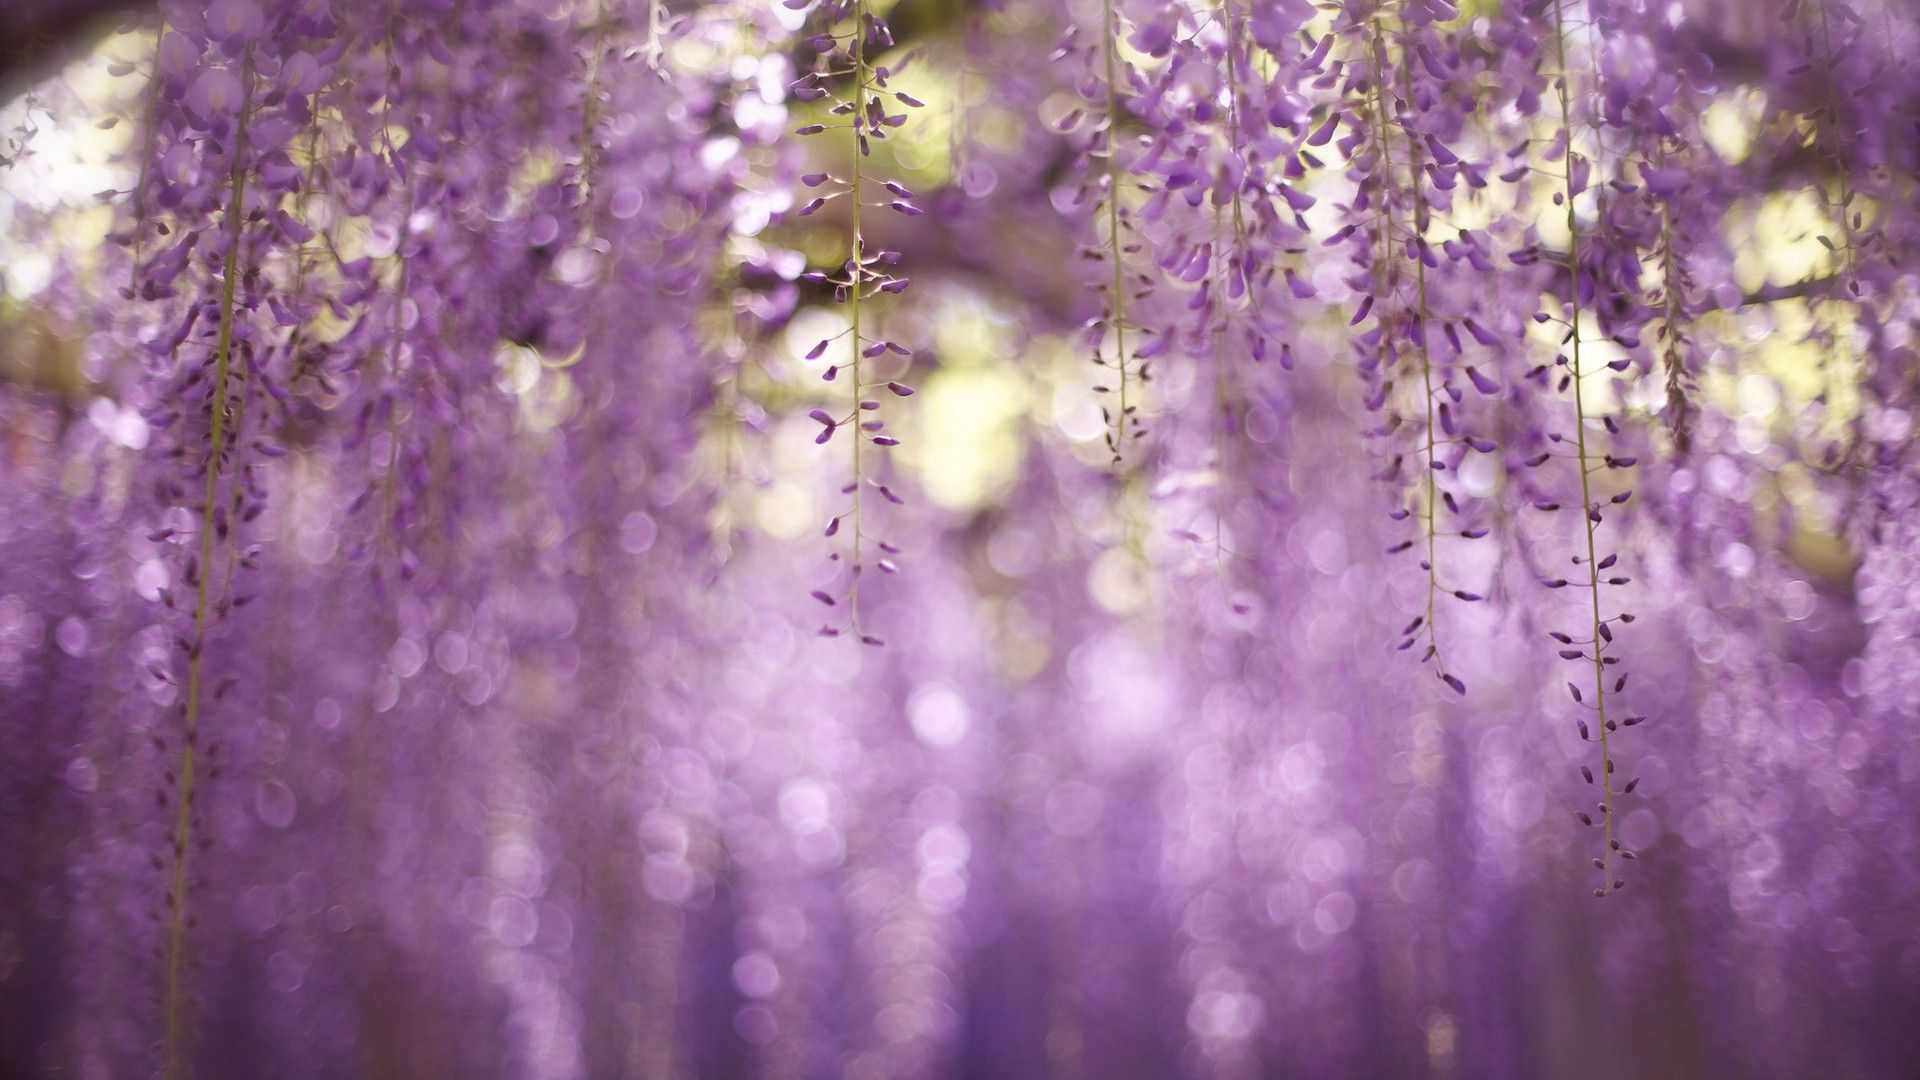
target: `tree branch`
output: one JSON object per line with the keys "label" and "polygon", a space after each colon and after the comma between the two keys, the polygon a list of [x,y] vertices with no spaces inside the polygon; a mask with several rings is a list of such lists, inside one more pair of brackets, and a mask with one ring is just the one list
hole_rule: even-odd
{"label": "tree branch", "polygon": [[0,103],[5,103],[26,92],[36,82],[88,51],[114,27],[116,20],[129,14],[153,10],[152,0],[7,0],[0,4]]}

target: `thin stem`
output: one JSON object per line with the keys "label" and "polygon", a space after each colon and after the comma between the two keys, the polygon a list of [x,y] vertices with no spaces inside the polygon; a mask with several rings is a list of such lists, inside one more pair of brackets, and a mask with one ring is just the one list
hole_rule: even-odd
{"label": "thin stem", "polygon": [[1425,412],[1425,493],[1424,520],[1428,575],[1426,613],[1429,644],[1438,659],[1439,648],[1435,615],[1436,598],[1440,589],[1436,560],[1437,528],[1436,519],[1438,504],[1435,432],[1434,388],[1430,350],[1426,329],[1428,301],[1423,259],[1416,258],[1415,265],[1419,308],[1414,327],[1422,366]]}
{"label": "thin stem", "polygon": [[852,517],[852,558],[848,598],[850,627],[857,637],[860,633],[859,601],[863,551],[862,488],[864,483],[862,456],[864,434],[859,425],[860,405],[863,386],[862,290],[864,285],[863,244],[861,212],[864,199],[863,168],[866,146],[863,131],[867,111],[868,69],[866,54],[867,14],[866,0],[855,0],[852,50],[854,69],[853,155],[851,189],[850,289],[849,298],[852,345],[851,378],[854,424],[851,431],[853,487]]}
{"label": "thin stem", "polygon": [[[1385,220],[1385,258],[1376,258],[1374,267],[1377,291],[1384,293],[1394,285],[1390,271],[1394,237],[1398,231],[1394,214],[1393,183],[1390,144],[1386,137],[1387,123],[1381,74],[1384,70],[1384,47],[1381,40],[1382,33],[1376,13],[1370,23],[1373,35],[1371,44],[1375,57],[1375,72],[1370,87],[1370,104],[1375,115],[1375,130],[1379,133],[1380,171],[1382,191],[1380,216]],[[1385,328],[1389,312],[1378,317],[1383,329],[1382,340],[1386,341]]]}
{"label": "thin stem", "polygon": [[[1436,562],[1438,495],[1436,456],[1435,392],[1430,344],[1428,338],[1429,299],[1426,281],[1424,252],[1427,227],[1424,200],[1420,190],[1421,164],[1418,139],[1402,126],[1402,134],[1408,146],[1409,193],[1413,201],[1412,242],[1419,250],[1414,259],[1418,306],[1414,330],[1422,368],[1425,414],[1425,503],[1423,515],[1428,583],[1426,606],[1426,627],[1429,647],[1444,674],[1444,660],[1439,655],[1436,615],[1436,600],[1441,589]],[[1411,64],[1407,49],[1403,46],[1400,59],[1403,78],[1411,84]]]}
{"label": "thin stem", "polygon": [[578,199],[583,207],[590,201],[598,148],[594,144],[594,130],[600,120],[598,105],[599,93],[599,68],[602,55],[606,48],[606,17],[603,0],[596,0],[594,7],[591,50],[587,63],[582,113],[581,158]]}
{"label": "thin stem", "polygon": [[1564,130],[1567,134],[1565,182],[1566,223],[1569,234],[1569,290],[1572,385],[1576,416],[1576,444],[1582,497],[1581,514],[1584,527],[1591,610],[1595,703],[1601,764],[1603,843],[1601,862],[1603,891],[1611,889],[1615,830],[1612,782],[1612,766],[1607,729],[1603,624],[1601,617],[1596,538],[1587,441],[1581,353],[1581,309],[1579,297],[1579,233],[1575,203],[1571,112],[1563,11],[1565,0],[1555,0],[1555,46],[1559,66],[1558,95]]}
{"label": "thin stem", "polygon": [[1117,464],[1122,458],[1129,407],[1129,376],[1125,338],[1125,294],[1119,198],[1121,178],[1115,137],[1119,119],[1117,46],[1118,28],[1114,0],[1104,0],[1104,23],[1103,46],[1106,88],[1108,100],[1104,144],[1106,163],[1108,240],[1113,272],[1110,306],[1117,372],[1118,409],[1114,417],[1113,461]]}
{"label": "thin stem", "polygon": [[[1215,520],[1213,544],[1216,570],[1225,577],[1228,553],[1225,544],[1227,504],[1229,500],[1226,427],[1232,400],[1228,359],[1228,330],[1225,305],[1226,280],[1222,280],[1218,288],[1222,306],[1220,317],[1213,320],[1211,339],[1214,369],[1213,392],[1213,419],[1210,425],[1214,473],[1213,511]],[[1221,229],[1222,208],[1216,204],[1213,210],[1215,236]],[[1230,278],[1230,266],[1221,259],[1222,279]]]}
{"label": "thin stem", "polygon": [[[1230,143],[1233,153],[1242,159],[1242,167],[1246,165],[1243,152],[1244,143],[1240,123],[1240,100],[1238,74],[1241,44],[1239,16],[1231,0],[1225,0],[1226,68],[1228,94]],[[1244,182],[1243,178],[1235,185],[1232,195],[1232,218],[1236,251],[1244,252],[1247,234],[1243,218],[1241,198]],[[1242,262],[1240,272],[1245,275],[1245,266]]]}
{"label": "thin stem", "polygon": [[[1215,478],[1214,504],[1215,526],[1214,532],[1215,566],[1224,579],[1229,575],[1226,514],[1230,502],[1227,429],[1235,396],[1229,356],[1229,293],[1236,270],[1244,277],[1246,234],[1241,205],[1241,182],[1236,182],[1231,200],[1232,255],[1219,261],[1220,273],[1216,296],[1221,309],[1212,331],[1215,370],[1212,435]],[[1228,133],[1230,150],[1237,158],[1244,153],[1240,123],[1238,70],[1240,50],[1240,22],[1232,0],[1223,0],[1221,6],[1225,36],[1228,101]],[[1223,208],[1215,202],[1213,236],[1221,236]]]}
{"label": "thin stem", "polygon": [[168,901],[164,1001],[164,1075],[171,1080],[183,1075],[185,912],[196,778],[198,728],[201,720],[204,646],[208,620],[216,499],[226,447],[226,413],[246,181],[246,132],[252,109],[252,50],[250,45],[243,58],[241,78],[243,96],[230,169],[230,197],[226,212],[227,248],[224,259],[209,441],[200,527],[196,598],[185,701],[178,798],[173,833],[173,863]]}
{"label": "thin stem", "polygon": [[[1424,505],[1421,512],[1426,556],[1427,589],[1422,627],[1428,642],[1427,658],[1437,660],[1444,676],[1444,661],[1440,659],[1437,629],[1437,601],[1441,588],[1438,578],[1436,518],[1439,494],[1435,467],[1437,445],[1432,364],[1426,329],[1429,306],[1423,259],[1416,257],[1414,261],[1418,305],[1412,328],[1421,362],[1424,394]],[[1377,9],[1369,19],[1374,70],[1369,102],[1374,113],[1383,182],[1382,210],[1385,216],[1387,258],[1392,260],[1400,232],[1394,213],[1395,182],[1391,152],[1391,132],[1396,124],[1390,122],[1385,78],[1389,68],[1385,31]],[[1412,232],[1406,235],[1411,242],[1419,244],[1426,228],[1418,190],[1420,170],[1417,142],[1412,133],[1402,130],[1408,144],[1409,191],[1414,203]],[[1408,61],[1403,49],[1403,72]]]}
{"label": "thin stem", "polygon": [[159,67],[159,46],[167,31],[166,17],[163,11],[155,39],[155,51],[145,97],[143,126],[140,146],[141,164],[134,192],[134,233],[130,287],[137,302],[140,292],[146,235],[146,197],[153,157],[152,148],[159,121],[158,102],[162,79]]}

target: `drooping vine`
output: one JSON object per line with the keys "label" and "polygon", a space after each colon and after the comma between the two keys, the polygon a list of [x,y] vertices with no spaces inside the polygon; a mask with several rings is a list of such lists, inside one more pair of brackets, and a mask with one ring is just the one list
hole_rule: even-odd
{"label": "drooping vine", "polygon": [[255,83],[253,46],[244,43],[236,74],[213,68],[201,78],[224,78],[238,103],[231,122],[227,200],[223,219],[224,241],[219,278],[218,320],[206,406],[206,441],[198,522],[192,541],[198,552],[187,560],[182,583],[192,590],[191,625],[184,643],[187,657],[177,771],[171,778],[172,824],[167,888],[163,998],[165,1075],[171,1079],[183,1075],[189,1019],[186,984],[192,856],[198,844],[197,798],[202,767],[211,772],[212,753],[202,762],[202,717],[208,696],[204,686],[207,636],[217,602],[214,562],[216,540],[229,544],[234,523],[220,497],[223,476],[234,471],[229,435],[235,398],[230,391],[235,369],[237,301],[241,283],[249,161],[247,139],[254,108]]}
{"label": "drooping vine", "polygon": [[[1425,585],[1419,611],[1400,631],[1400,650],[1422,645],[1420,662],[1433,664],[1438,679],[1459,695],[1467,685],[1444,656],[1439,622],[1441,602],[1481,603],[1487,598],[1479,588],[1465,588],[1442,560],[1442,544],[1478,540],[1490,533],[1471,497],[1457,481],[1442,483],[1472,458],[1495,456],[1499,444],[1476,429],[1480,420],[1456,380],[1464,376],[1479,400],[1499,393],[1500,386],[1466,358],[1462,330],[1483,348],[1495,340],[1474,318],[1472,305],[1455,312],[1440,309],[1428,279],[1448,262],[1483,263],[1482,250],[1467,231],[1438,246],[1431,239],[1446,208],[1434,200],[1464,183],[1470,189],[1487,186],[1480,172],[1434,137],[1433,130],[1447,121],[1430,106],[1444,99],[1457,72],[1435,27],[1445,23],[1450,7],[1380,4],[1336,32],[1360,38],[1350,77],[1361,98],[1346,120],[1354,132],[1341,141],[1359,161],[1355,171],[1363,193],[1350,209],[1355,219],[1335,237],[1353,236],[1361,247],[1354,257],[1370,277],[1352,326],[1372,315],[1375,323],[1355,341],[1369,385],[1367,407],[1382,417],[1374,433],[1388,458],[1379,475],[1396,490],[1395,521],[1417,520],[1419,534],[1389,546],[1390,555],[1418,548]],[[1329,141],[1342,114],[1334,114],[1309,140]],[[1435,351],[1436,340],[1451,348],[1445,362]]]}
{"label": "drooping vine", "polygon": [[[1587,380],[1596,373],[1583,364],[1583,310],[1602,287],[1582,261],[1578,197],[1588,190],[1596,162],[1582,156],[1575,143],[1574,73],[1568,63],[1566,0],[1555,0],[1552,22],[1559,127],[1548,156],[1558,161],[1561,187],[1554,200],[1564,210],[1567,241],[1564,269],[1566,331],[1559,344],[1565,349],[1556,358],[1558,388],[1570,392],[1574,410],[1572,460],[1577,472],[1582,553],[1572,557],[1584,577],[1590,620],[1585,633],[1577,636],[1555,631],[1562,658],[1591,665],[1590,698],[1576,683],[1567,684],[1575,705],[1590,710],[1595,722],[1577,721],[1580,738],[1596,745],[1598,768],[1580,766],[1583,780],[1600,791],[1595,810],[1602,837],[1601,853],[1593,860],[1602,880],[1594,895],[1604,896],[1625,886],[1615,868],[1617,860],[1635,857],[1618,839],[1620,810],[1615,801],[1637,787],[1637,779],[1616,786],[1616,761],[1610,741],[1616,732],[1643,719],[1635,717],[1608,716],[1608,705],[1625,688],[1626,676],[1609,674],[1620,658],[1611,654],[1616,626],[1634,621],[1630,613],[1603,615],[1603,588],[1627,585],[1630,579],[1616,571],[1618,552],[1602,553],[1597,537],[1606,506],[1625,502],[1625,490],[1605,500],[1595,497],[1595,475],[1635,464],[1593,448]],[[1596,825],[1595,816],[1581,811],[1582,824]],[[1549,580],[1549,587],[1565,587],[1566,579]]]}
{"label": "drooping vine", "polygon": [[[907,110],[923,104],[910,94],[889,88],[890,68],[874,63],[873,52],[893,44],[886,22],[870,11],[866,0],[837,0],[820,8],[830,20],[849,22],[847,28],[825,31],[812,40],[826,46],[823,69],[802,79],[796,91],[803,100],[829,100],[828,116],[845,118],[844,123],[806,125],[798,130],[804,135],[819,135],[832,128],[848,132],[850,174],[845,180],[830,173],[809,174],[804,180],[809,187],[833,186],[802,208],[801,215],[812,214],[830,201],[844,198],[848,216],[846,255],[837,272],[808,272],[809,281],[830,285],[847,312],[845,361],[830,363],[821,378],[833,383],[844,368],[849,406],[839,411],[816,408],[809,414],[821,427],[815,441],[824,445],[845,428],[850,446],[850,482],[841,489],[846,508],[832,515],[824,531],[829,539],[846,532],[846,548],[829,556],[841,568],[837,590],[815,589],[812,596],[826,607],[844,609],[844,622],[823,625],[822,636],[852,635],[866,645],[880,646],[885,640],[861,625],[861,585],[868,570],[896,574],[899,547],[869,530],[867,489],[890,504],[901,505],[905,500],[875,473],[869,454],[899,445],[899,439],[885,432],[879,390],[910,397],[913,388],[897,379],[876,377],[873,368],[887,356],[912,357],[908,347],[873,332],[872,300],[904,291],[909,281],[892,270],[901,261],[898,253],[868,246],[862,211],[881,207],[911,218],[922,214],[905,185],[873,175],[869,162],[874,145],[907,122]],[[826,339],[810,350],[809,361],[822,358],[836,339]],[[848,79],[852,84],[844,94],[835,85]]]}

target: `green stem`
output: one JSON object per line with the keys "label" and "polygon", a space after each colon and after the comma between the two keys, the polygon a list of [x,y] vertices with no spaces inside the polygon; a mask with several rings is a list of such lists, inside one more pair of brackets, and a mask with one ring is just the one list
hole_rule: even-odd
{"label": "green stem", "polygon": [[[1230,578],[1228,551],[1225,544],[1226,514],[1230,501],[1227,426],[1235,394],[1228,352],[1229,324],[1228,297],[1235,271],[1234,258],[1219,260],[1222,271],[1217,288],[1221,314],[1213,327],[1214,366],[1214,420],[1212,427],[1215,480],[1214,506],[1215,522],[1214,542],[1216,570],[1225,578]],[[1242,154],[1238,84],[1240,45],[1240,23],[1232,0],[1223,0],[1221,7],[1227,43],[1228,132],[1231,152],[1237,156]],[[1231,201],[1232,255],[1244,259],[1247,241],[1242,209],[1241,180],[1236,182]],[[1222,230],[1222,207],[1215,203],[1213,236],[1220,237]],[[1243,263],[1239,272],[1245,274]]]}
{"label": "green stem", "polygon": [[1121,242],[1122,235],[1119,203],[1120,169],[1117,157],[1116,133],[1119,117],[1117,45],[1118,25],[1113,0],[1105,0],[1103,45],[1105,78],[1108,100],[1104,137],[1107,178],[1107,212],[1108,240],[1113,270],[1111,309],[1111,325],[1115,338],[1115,356],[1117,372],[1118,408],[1114,418],[1113,460],[1117,464],[1122,459],[1129,409],[1129,375],[1125,339],[1125,314],[1124,269]]}
{"label": "green stem", "polygon": [[855,79],[852,120],[853,154],[851,189],[850,291],[849,298],[852,346],[851,385],[853,398],[852,449],[853,499],[851,512],[852,542],[849,594],[849,625],[856,636],[860,635],[859,602],[864,538],[862,520],[863,454],[864,433],[860,426],[860,404],[864,388],[863,380],[862,293],[864,282],[862,221],[864,142],[862,131],[867,111],[868,71],[865,46],[867,17],[866,0],[855,0],[852,50]]}
{"label": "green stem", "polygon": [[208,620],[216,499],[226,447],[226,415],[246,178],[246,131],[252,108],[252,50],[249,46],[242,64],[243,101],[238,121],[230,175],[230,196],[226,214],[228,248],[224,257],[219,329],[216,347],[209,442],[200,528],[196,598],[186,692],[178,797],[173,832],[173,864],[168,900],[164,1000],[165,1033],[164,1040],[165,1076],[170,1080],[184,1075],[183,1032],[185,1017],[183,994],[186,925],[185,900],[188,883],[196,778],[198,729],[201,721],[204,643]]}
{"label": "green stem", "polygon": [[586,206],[590,200],[597,154],[593,133],[600,120],[598,104],[599,94],[599,65],[606,46],[606,18],[603,0],[595,0],[591,52],[588,59],[585,83],[585,96],[582,113],[581,160],[578,197],[581,205]]}
{"label": "green stem", "polygon": [[1606,715],[1605,669],[1595,530],[1581,359],[1581,311],[1578,291],[1579,267],[1579,234],[1573,186],[1572,124],[1563,11],[1565,0],[1555,0],[1555,44],[1559,66],[1558,95],[1566,137],[1564,194],[1569,243],[1568,268],[1573,397],[1576,410],[1576,445],[1582,493],[1581,515],[1584,529],[1591,610],[1595,703],[1601,764],[1603,843],[1601,862],[1604,891],[1611,891],[1613,877],[1611,869],[1615,828],[1611,760]]}
{"label": "green stem", "polygon": [[167,31],[166,16],[162,13],[155,41],[155,50],[145,96],[143,124],[140,140],[141,165],[134,191],[134,235],[130,286],[135,302],[139,300],[146,234],[146,198],[153,156],[151,150],[158,124],[157,106],[162,79],[159,69],[159,46]]}
{"label": "green stem", "polygon": [[[1439,650],[1436,617],[1438,591],[1436,521],[1438,494],[1434,464],[1436,453],[1433,374],[1426,328],[1429,305],[1423,260],[1414,258],[1418,307],[1413,328],[1422,368],[1425,407],[1424,486],[1424,505],[1422,513],[1428,583],[1423,624],[1431,657],[1438,660]],[[1375,73],[1372,85],[1371,100],[1379,142],[1384,192],[1382,203],[1386,220],[1387,256],[1391,259],[1397,246],[1397,224],[1393,208],[1394,197],[1389,114],[1384,79],[1389,66],[1384,30],[1377,10],[1370,21]],[[1404,133],[1409,147],[1410,192],[1415,202],[1413,225],[1415,241],[1425,234],[1417,186],[1420,172],[1417,144],[1411,133]],[[1409,59],[1402,53],[1403,70]]]}
{"label": "green stem", "polygon": [[[1225,436],[1225,426],[1231,406],[1232,395],[1229,384],[1228,329],[1225,313],[1225,299],[1230,273],[1223,273],[1218,286],[1222,317],[1214,320],[1211,336],[1214,369],[1213,392],[1214,417],[1211,424],[1213,463],[1215,476],[1213,502],[1214,519],[1214,550],[1216,571],[1225,576],[1227,552],[1224,541],[1228,498],[1227,440]],[[1222,208],[1216,204],[1213,211],[1215,236],[1219,235],[1222,224]]]}
{"label": "green stem", "polygon": [[[1423,517],[1427,558],[1428,584],[1426,607],[1426,626],[1429,645],[1444,675],[1444,660],[1439,657],[1435,601],[1440,591],[1436,559],[1438,496],[1437,484],[1435,394],[1430,344],[1428,338],[1429,301],[1424,258],[1417,254],[1414,260],[1418,306],[1414,328],[1422,370],[1425,412],[1425,505]],[[1410,131],[1403,131],[1408,148],[1410,192],[1413,202],[1413,243],[1423,247],[1427,225],[1424,202],[1419,188],[1422,171],[1418,141]],[[1411,82],[1411,60],[1404,46],[1400,60],[1403,77]]]}

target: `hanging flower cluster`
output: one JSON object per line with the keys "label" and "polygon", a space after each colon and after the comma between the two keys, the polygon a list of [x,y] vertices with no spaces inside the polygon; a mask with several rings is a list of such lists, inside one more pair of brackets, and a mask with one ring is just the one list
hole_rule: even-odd
{"label": "hanging flower cluster", "polygon": [[[810,215],[833,200],[845,198],[848,218],[846,256],[837,271],[809,271],[803,280],[831,286],[835,301],[845,305],[849,326],[839,336],[822,340],[807,353],[808,361],[818,361],[843,337],[845,361],[829,363],[821,378],[834,383],[845,368],[851,405],[838,413],[816,407],[808,415],[822,426],[814,441],[825,445],[844,427],[851,450],[851,479],[840,492],[849,498],[845,510],[831,516],[824,533],[831,539],[847,529],[846,552],[836,551],[829,557],[846,568],[840,595],[821,588],[812,597],[829,607],[846,607],[845,625],[828,624],[819,631],[830,638],[849,631],[867,645],[882,645],[884,639],[862,628],[860,618],[860,576],[869,569],[896,574],[898,546],[869,533],[863,503],[868,487],[888,504],[901,505],[905,500],[888,484],[869,473],[872,452],[898,446],[899,439],[885,432],[879,390],[901,397],[912,396],[913,388],[897,379],[879,377],[874,370],[893,355],[910,361],[911,349],[874,332],[874,299],[903,292],[910,282],[896,271],[900,253],[869,247],[862,226],[862,210],[885,209],[913,218],[922,215],[911,190],[897,181],[874,175],[869,162],[875,144],[908,122],[908,111],[922,106],[918,98],[888,85],[895,71],[874,61],[893,41],[886,23],[861,0],[825,5],[819,15],[836,28],[808,38],[808,45],[821,50],[821,67],[795,84],[795,96],[804,101],[831,101],[826,113],[836,121],[799,127],[800,136],[846,131],[851,145],[847,177],[812,172],[801,179],[806,187],[826,190],[799,209],[800,216]],[[844,95],[834,88],[838,80],[851,82]]]}

